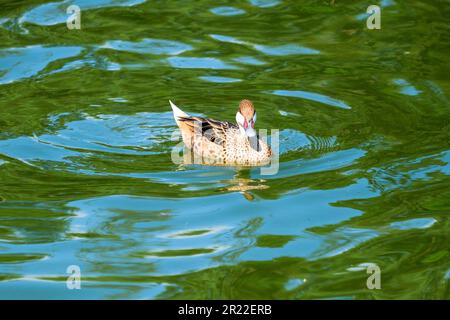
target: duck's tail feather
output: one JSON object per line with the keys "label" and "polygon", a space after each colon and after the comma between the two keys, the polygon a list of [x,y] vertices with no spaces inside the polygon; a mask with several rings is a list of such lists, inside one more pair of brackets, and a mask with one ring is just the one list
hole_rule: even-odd
{"label": "duck's tail feather", "polygon": [[169,102],[173,111],[174,118],[177,123],[178,123],[179,118],[183,118],[188,117],[190,116],[184,112],[180,109],[170,100],[169,101]]}
{"label": "duck's tail feather", "polygon": [[180,128],[182,135],[183,140],[186,145],[190,148],[192,147],[193,131],[191,127],[183,120],[191,118],[190,117],[190,116],[177,107],[173,102],[169,100],[169,102],[173,111],[173,115],[177,125]]}

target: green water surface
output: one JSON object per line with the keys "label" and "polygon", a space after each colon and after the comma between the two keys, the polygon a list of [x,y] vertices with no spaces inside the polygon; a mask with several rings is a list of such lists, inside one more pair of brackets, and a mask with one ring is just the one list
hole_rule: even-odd
{"label": "green water surface", "polygon": [[[0,299],[89,299],[450,299],[450,49],[450,1],[344,1],[244,0],[238,1],[68,0],[60,2],[0,0]],[[218,167],[172,163],[171,152],[180,141],[172,134],[177,131],[168,102],[169,98],[192,114],[233,121],[239,100],[252,99],[258,113],[257,128],[278,129],[280,164],[276,175],[262,175],[259,168]],[[66,8],[73,3],[81,7],[81,30],[68,30]],[[381,7],[381,30],[368,30],[366,8],[373,3]],[[367,265],[375,264],[381,269],[381,289],[367,289]],[[73,264],[81,268],[81,290],[67,289],[67,268]]]}

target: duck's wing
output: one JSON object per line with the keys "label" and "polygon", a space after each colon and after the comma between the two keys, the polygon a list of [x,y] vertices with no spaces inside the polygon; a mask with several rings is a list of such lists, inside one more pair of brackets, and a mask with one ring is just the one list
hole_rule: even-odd
{"label": "duck's wing", "polygon": [[188,126],[193,134],[198,134],[201,132],[202,135],[210,141],[219,145],[224,145],[226,136],[226,131],[230,129],[237,129],[238,127],[234,124],[225,121],[221,121],[194,116],[190,116],[188,117],[179,117],[178,120],[184,124]]}

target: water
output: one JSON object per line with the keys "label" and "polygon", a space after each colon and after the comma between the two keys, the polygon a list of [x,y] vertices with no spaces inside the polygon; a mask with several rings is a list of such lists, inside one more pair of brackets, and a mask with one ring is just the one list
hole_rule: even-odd
{"label": "water", "polygon": [[[447,1],[382,1],[382,30],[366,30],[365,1],[194,1],[82,0],[57,2],[32,1],[24,2],[0,1],[0,298],[127,299],[195,298],[300,299],[350,299],[450,298],[450,180],[449,23],[450,7]],[[171,136],[176,129],[167,99],[171,99],[189,113],[232,121],[239,101],[252,98],[258,111],[257,128],[280,129],[280,166],[277,175],[262,175],[258,169],[173,164],[169,155],[178,142]],[[75,2],[82,10],[81,30],[67,30],[65,9]],[[66,289],[67,270],[72,264],[81,267],[82,290]],[[367,266],[374,263],[381,269],[381,290],[367,290]]]}

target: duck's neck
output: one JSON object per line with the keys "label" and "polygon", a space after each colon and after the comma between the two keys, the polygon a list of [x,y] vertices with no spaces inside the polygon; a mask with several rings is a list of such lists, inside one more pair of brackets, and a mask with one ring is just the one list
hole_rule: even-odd
{"label": "duck's neck", "polygon": [[238,124],[239,129],[240,133],[243,137],[247,137],[246,133],[244,128]]}

